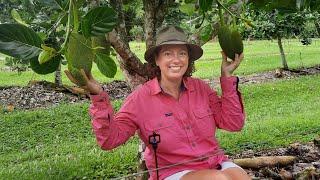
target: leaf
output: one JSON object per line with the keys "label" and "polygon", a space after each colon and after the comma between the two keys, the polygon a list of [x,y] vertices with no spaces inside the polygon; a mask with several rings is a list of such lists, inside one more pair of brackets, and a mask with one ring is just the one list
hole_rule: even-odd
{"label": "leaf", "polygon": [[58,5],[61,10],[67,10],[68,5],[68,1],[66,0],[54,0],[54,2]]}
{"label": "leaf", "polygon": [[203,42],[207,42],[211,39],[213,30],[211,24],[209,24],[205,26],[201,29],[200,33],[200,37]]}
{"label": "leaf", "polygon": [[23,26],[28,26],[28,24],[24,21],[22,19],[18,12],[14,9],[11,10],[11,15],[14,20],[20,24],[25,25]]}
{"label": "leaf", "polygon": [[95,63],[96,61],[97,66],[101,73],[107,77],[112,78],[114,77],[117,71],[117,67],[116,64],[113,59],[109,56],[105,54],[99,53],[97,53]]}
{"label": "leaf", "polygon": [[320,12],[320,0],[312,0],[314,1],[310,1],[310,8],[312,11],[316,11]]}
{"label": "leaf", "polygon": [[205,12],[211,9],[212,8],[212,4],[213,0],[199,0],[200,9],[204,12]]}
{"label": "leaf", "polygon": [[0,52],[7,55],[21,59],[26,60],[36,57],[37,57],[42,50],[39,46],[43,43],[41,39],[32,29],[22,25],[18,24],[0,24]]}
{"label": "leaf", "polygon": [[181,4],[179,7],[180,11],[190,16],[194,14],[195,10],[195,8],[194,4]]}
{"label": "leaf", "polygon": [[59,55],[54,57],[49,61],[46,62],[40,65],[37,57],[35,57],[31,59],[30,60],[31,69],[38,74],[48,74],[56,71],[59,65],[62,58],[63,57]]}
{"label": "leaf", "polygon": [[103,36],[107,33],[113,30],[113,29],[117,23],[117,15],[115,11],[111,8],[109,7],[96,7],[88,12],[84,17],[81,23],[82,26],[81,29],[85,37],[94,36]]}
{"label": "leaf", "polygon": [[42,51],[39,55],[38,58],[39,64],[42,64],[50,60],[55,56],[57,55],[56,52],[57,51],[53,48],[46,46],[42,44],[41,46],[43,50]]}

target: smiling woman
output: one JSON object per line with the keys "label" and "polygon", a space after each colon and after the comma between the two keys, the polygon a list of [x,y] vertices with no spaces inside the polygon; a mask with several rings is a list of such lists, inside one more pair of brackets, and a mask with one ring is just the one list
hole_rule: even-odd
{"label": "smiling woman", "polygon": [[[148,169],[157,169],[156,174],[153,170],[150,174],[150,179],[165,179],[169,180],[188,179],[250,179],[246,172],[228,159],[221,149],[215,136],[216,129],[220,128],[230,131],[240,131],[244,124],[244,111],[240,92],[238,90],[238,78],[231,75],[239,65],[244,56],[236,54],[234,61],[229,62],[222,52],[221,79],[222,97],[218,96],[216,92],[200,79],[191,78],[194,62],[202,56],[203,52],[201,47],[187,42],[187,37],[181,28],[173,26],[168,26],[159,31],[156,38],[156,45],[145,52],[145,59],[153,68],[154,74],[153,78],[145,83],[130,94],[116,115],[113,114],[113,109],[108,95],[97,81],[90,74],[86,74],[82,69],[82,75],[85,80],[84,88],[90,92],[92,104],[90,108],[92,123],[98,144],[105,150],[110,150],[126,142],[137,131],[141,140],[146,144],[145,157],[146,164]],[[79,84],[75,78],[66,70],[67,75],[72,82]],[[190,162],[183,164],[179,162]],[[171,168],[164,168],[171,165]]]}

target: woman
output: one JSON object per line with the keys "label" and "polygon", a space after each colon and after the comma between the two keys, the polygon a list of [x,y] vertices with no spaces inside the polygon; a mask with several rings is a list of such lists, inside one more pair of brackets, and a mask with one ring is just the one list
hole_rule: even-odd
{"label": "woman", "polygon": [[[238,78],[232,76],[232,72],[238,67],[244,55],[237,55],[234,61],[230,63],[222,52],[223,59],[221,67],[221,78],[222,98],[218,97],[216,92],[201,80],[190,77],[194,66],[194,61],[200,58],[203,52],[201,47],[188,43],[185,33],[179,27],[168,26],[157,33],[156,46],[147,50],[144,58],[155,67],[155,77],[142,85],[129,95],[118,112],[114,116],[112,107],[107,94],[91,75],[86,76],[83,70],[82,73],[87,82],[84,88],[90,92],[92,103],[90,109],[93,127],[98,143],[102,149],[110,150],[124,143],[137,132],[146,145],[145,156],[146,164],[149,170],[158,167],[159,171],[150,173],[150,179],[163,179],[172,180],[181,179],[185,180],[190,179],[250,179],[246,172],[228,159],[219,147],[215,134],[216,127],[231,131],[240,131],[244,124],[244,112],[240,94],[237,89]],[[67,70],[67,75],[72,82],[78,84]],[[169,168],[163,168],[173,164],[177,164]]]}

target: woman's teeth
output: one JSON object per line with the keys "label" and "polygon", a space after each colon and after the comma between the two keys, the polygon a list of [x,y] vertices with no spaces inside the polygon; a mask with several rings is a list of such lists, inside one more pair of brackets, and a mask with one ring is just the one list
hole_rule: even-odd
{"label": "woman's teeth", "polygon": [[180,70],[181,68],[181,66],[169,66],[170,69],[175,70]]}

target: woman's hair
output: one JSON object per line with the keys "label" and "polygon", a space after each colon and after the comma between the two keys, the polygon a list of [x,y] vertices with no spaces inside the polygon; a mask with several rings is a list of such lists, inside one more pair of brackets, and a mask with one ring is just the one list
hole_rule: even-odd
{"label": "woman's hair", "polygon": [[[157,66],[155,60],[157,56],[158,58],[159,53],[161,49],[161,45],[160,47],[156,49],[154,54],[153,57],[153,61],[149,62],[148,65],[148,75],[149,79],[154,79],[152,78],[157,77],[159,80],[161,77],[161,71],[159,67]],[[190,77],[195,70],[194,61],[190,60],[191,59],[189,57],[188,63],[188,67],[183,77]],[[187,46],[188,50],[188,56],[190,57],[190,53],[189,46]]]}

